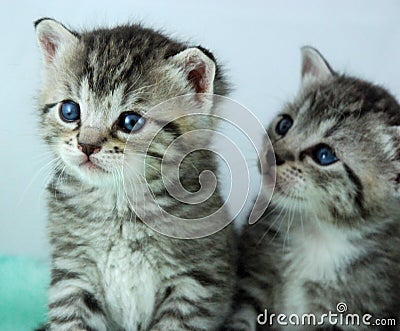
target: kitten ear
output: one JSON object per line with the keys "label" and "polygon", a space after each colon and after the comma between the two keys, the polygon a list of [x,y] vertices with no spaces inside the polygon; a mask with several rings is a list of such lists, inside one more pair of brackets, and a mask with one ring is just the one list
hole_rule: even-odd
{"label": "kitten ear", "polygon": [[213,93],[213,86],[216,69],[214,59],[211,53],[201,47],[193,47],[185,50],[172,57],[172,61],[182,69],[186,76],[188,81],[191,83],[194,89],[195,93]]}
{"label": "kitten ear", "polygon": [[305,46],[301,48],[302,59],[301,68],[301,87],[303,88],[310,85],[316,84],[320,84],[327,81],[335,75],[335,72],[331,68],[329,64],[319,52],[319,51],[312,47],[308,46]]}
{"label": "kitten ear", "polygon": [[37,20],[34,24],[36,31],[38,42],[44,57],[45,62],[49,65],[53,63],[58,53],[64,49],[70,46],[78,41],[78,35],[72,32],[60,23],[52,19],[48,18],[44,18]]}

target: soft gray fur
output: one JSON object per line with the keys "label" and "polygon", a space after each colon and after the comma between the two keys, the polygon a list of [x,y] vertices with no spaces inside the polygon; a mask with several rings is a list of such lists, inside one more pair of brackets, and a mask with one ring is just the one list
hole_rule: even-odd
{"label": "soft gray fur", "polygon": [[[208,237],[189,240],[176,239],[157,233],[143,223],[132,211],[122,186],[124,158],[130,155],[145,163],[146,179],[163,208],[176,215],[188,218],[200,217],[222,205],[221,197],[216,193],[203,204],[191,205],[180,203],[167,194],[160,175],[161,159],[166,148],[177,136],[196,128],[212,128],[213,124],[206,115],[194,121],[183,119],[167,124],[160,118],[148,118],[146,124],[128,140],[129,135],[117,129],[115,124],[121,113],[133,110],[145,117],[148,110],[156,104],[176,96],[197,92],[227,94],[227,87],[213,56],[201,47],[190,48],[155,31],[136,25],[130,25],[79,33],[70,31],[54,20],[42,19],[36,23],[37,36],[45,59],[44,81],[39,98],[41,134],[55,155],[54,176],[48,188],[48,229],[51,246],[52,266],[49,296],[49,331],[154,330],[217,330],[226,316],[231,304],[234,277],[232,231],[230,226]],[[182,185],[192,193],[199,189],[198,173],[206,169],[215,172],[216,166],[211,154],[204,150],[190,154],[180,166]],[[80,105],[81,119],[68,124],[60,119],[60,106],[64,100],[72,100]],[[139,178],[125,178],[136,190],[135,204],[146,206],[146,198],[142,192]],[[97,166],[84,167],[80,162],[86,157],[78,148],[78,144],[97,147],[89,159]],[[145,157],[149,128],[162,129]],[[202,96],[193,101],[200,110],[204,108]],[[135,165],[124,164],[134,172]],[[169,153],[180,153],[173,149]]]}
{"label": "soft gray fur", "polygon": [[[276,176],[276,185],[271,204],[259,222],[246,228],[241,239],[239,268],[240,284],[236,306],[238,310],[231,322],[231,330],[255,330],[257,326],[256,317],[267,309],[269,314],[314,313],[318,317],[327,312],[337,313],[337,303],[344,302],[348,308],[347,313],[372,314],[371,323],[376,318],[393,318],[399,326],[400,295],[400,107],[395,98],[383,88],[359,79],[335,73],[316,50],[306,47],[303,51],[301,91],[294,101],[289,103],[269,126],[268,133],[276,154],[265,153],[264,170],[276,158]],[[277,326],[276,319],[273,327],[258,325],[258,329],[312,330],[398,330],[398,326],[354,326],[344,325],[328,326]],[[314,159],[313,152],[320,143],[331,147],[339,160],[329,165],[320,165]],[[286,134],[277,134],[277,125],[284,115],[293,118],[293,124]],[[265,178],[274,173],[267,170],[264,174]]]}

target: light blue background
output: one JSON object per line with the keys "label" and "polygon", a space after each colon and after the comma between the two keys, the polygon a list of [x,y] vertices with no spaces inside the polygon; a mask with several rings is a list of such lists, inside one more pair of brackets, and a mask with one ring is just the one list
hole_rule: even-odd
{"label": "light blue background", "polygon": [[6,1],[2,0],[0,13],[1,35],[0,70],[1,80],[0,161],[0,254],[20,254],[39,257],[47,257],[47,245],[45,231],[45,213],[43,193],[50,169],[44,165],[51,159],[38,138],[35,111],[35,96],[40,80],[41,60],[33,27],[33,21],[44,16],[53,17],[73,28],[100,26],[139,20],[148,25],[163,29],[178,37],[192,40],[194,44],[201,44],[211,49],[228,70],[228,76],[236,84],[232,97],[254,112],[264,122],[268,122],[286,100],[295,94],[299,80],[299,48],[306,43],[317,47],[337,70],[353,73],[388,87],[397,97],[400,92],[400,1],[347,1],[228,1],[137,1],[105,0],[89,1],[76,0],[60,1]]}

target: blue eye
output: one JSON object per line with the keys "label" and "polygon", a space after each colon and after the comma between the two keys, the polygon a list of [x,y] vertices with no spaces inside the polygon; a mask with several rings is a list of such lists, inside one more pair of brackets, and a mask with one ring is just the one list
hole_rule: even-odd
{"label": "blue eye", "polygon": [[339,160],[336,156],[333,150],[327,145],[322,144],[313,150],[312,154],[314,161],[320,165],[325,166],[332,164],[338,161]]}
{"label": "blue eye", "polygon": [[287,115],[284,115],[283,117],[278,123],[276,127],[276,132],[280,135],[285,135],[289,130],[293,124],[293,121],[291,117]]}
{"label": "blue eye", "polygon": [[136,131],[140,129],[145,123],[145,118],[144,118],[136,113],[132,112],[128,112],[126,113],[122,113],[119,118],[117,122],[117,125],[119,129],[123,131],[128,133]]}
{"label": "blue eye", "polygon": [[72,122],[76,121],[80,119],[80,108],[78,104],[72,101],[63,101],[60,107],[59,112],[60,116],[62,120],[68,122]]}

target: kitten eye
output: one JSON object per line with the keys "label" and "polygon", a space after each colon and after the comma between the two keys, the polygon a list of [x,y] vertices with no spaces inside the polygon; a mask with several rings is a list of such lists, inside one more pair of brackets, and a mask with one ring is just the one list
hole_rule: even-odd
{"label": "kitten eye", "polygon": [[59,114],[61,119],[66,122],[72,122],[76,121],[80,119],[80,108],[78,104],[72,101],[68,100],[62,102],[59,109]]}
{"label": "kitten eye", "polygon": [[314,161],[320,165],[325,166],[332,164],[338,161],[339,160],[336,156],[333,150],[327,145],[322,144],[313,150],[312,155]]}
{"label": "kitten eye", "polygon": [[119,117],[117,124],[118,129],[128,133],[138,131],[145,123],[145,118],[144,118],[136,113],[132,112],[128,112],[126,113],[122,113]]}
{"label": "kitten eye", "polygon": [[281,135],[285,135],[289,130],[291,127],[293,123],[293,121],[291,117],[287,115],[284,115],[283,117],[278,123],[275,130],[276,130],[277,134]]}

